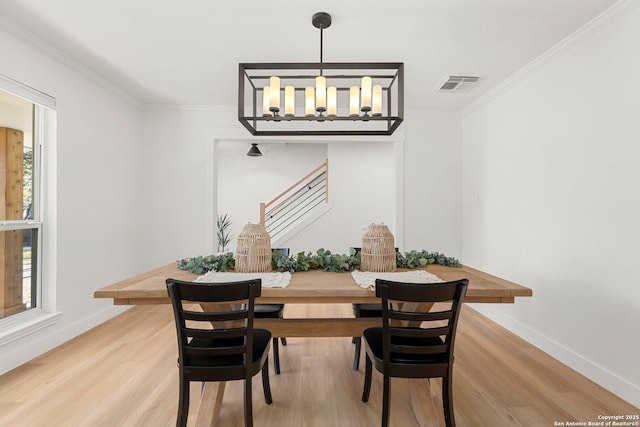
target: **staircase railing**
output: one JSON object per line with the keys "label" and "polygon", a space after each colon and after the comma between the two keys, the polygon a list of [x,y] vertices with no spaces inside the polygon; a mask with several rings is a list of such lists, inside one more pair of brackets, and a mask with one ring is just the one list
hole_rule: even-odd
{"label": "staircase railing", "polygon": [[328,185],[328,160],[327,160],[281,193],[269,202],[260,203],[260,223],[265,226],[272,239],[291,229],[295,224],[303,220],[307,214],[313,211],[316,207],[328,203],[329,198]]}

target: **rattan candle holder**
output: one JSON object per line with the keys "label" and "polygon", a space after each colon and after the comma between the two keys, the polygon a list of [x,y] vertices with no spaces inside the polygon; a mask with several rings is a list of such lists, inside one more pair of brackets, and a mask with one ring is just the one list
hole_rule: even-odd
{"label": "rattan candle holder", "polygon": [[235,271],[243,273],[266,272],[271,271],[272,267],[271,262],[272,258],[271,251],[271,243],[270,236],[263,225],[248,223],[237,237],[237,247],[235,255]]}
{"label": "rattan candle holder", "polygon": [[371,224],[365,233],[363,237],[360,268],[362,271],[379,272],[392,272],[396,271],[396,254],[394,237],[386,225],[382,224]]}

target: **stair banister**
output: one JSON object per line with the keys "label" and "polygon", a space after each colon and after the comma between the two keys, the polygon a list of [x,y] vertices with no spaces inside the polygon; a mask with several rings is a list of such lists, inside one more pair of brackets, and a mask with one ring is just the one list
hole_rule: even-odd
{"label": "stair banister", "polygon": [[299,186],[303,183],[309,178],[324,168],[325,172],[326,188],[325,201],[328,202],[328,160],[324,160],[326,161],[320,165],[295,183],[268,202],[260,202],[260,224],[265,225],[265,220],[266,212],[267,208],[283,197],[292,190]]}

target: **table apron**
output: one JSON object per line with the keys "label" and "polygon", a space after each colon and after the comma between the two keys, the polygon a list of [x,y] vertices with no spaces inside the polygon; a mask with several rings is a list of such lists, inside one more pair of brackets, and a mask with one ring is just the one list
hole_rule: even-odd
{"label": "table apron", "polygon": [[[320,304],[327,303],[331,304],[344,303],[380,303],[380,299],[375,297],[365,298],[342,297],[326,298],[288,297],[286,298],[260,298],[256,299],[256,303],[267,304]],[[170,298],[116,298],[113,299],[115,305],[143,305],[166,304],[170,304]],[[464,303],[515,303],[515,297],[513,296],[467,296]]]}

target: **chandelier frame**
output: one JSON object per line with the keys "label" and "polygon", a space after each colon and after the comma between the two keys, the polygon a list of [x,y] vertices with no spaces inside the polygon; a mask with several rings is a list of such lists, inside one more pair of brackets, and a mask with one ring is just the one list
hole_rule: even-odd
{"label": "chandelier frame", "polygon": [[[238,110],[238,119],[251,134],[256,136],[317,135],[391,135],[403,121],[404,111],[404,63],[395,62],[391,63],[378,62],[360,63],[322,63],[239,63]],[[348,93],[349,85],[343,84],[361,78],[366,75],[379,82],[387,82],[381,86],[385,101],[383,105],[382,114],[377,116],[366,114],[354,116],[344,112],[331,116],[321,114],[312,116],[299,114],[287,117],[278,115],[268,116],[259,114],[262,107],[261,100],[263,83],[268,82],[269,76],[278,75],[281,79],[291,81],[310,81],[320,74],[330,81],[336,82],[337,93]],[[305,129],[301,126],[296,126],[302,122],[322,123],[322,127],[317,126],[313,129]],[[304,88],[295,85],[296,94],[304,92]],[[362,126],[367,122],[376,129],[367,129]],[[334,75],[331,70],[339,70]],[[274,128],[274,123],[278,123],[278,128]],[[348,126],[358,123],[358,126]]]}

